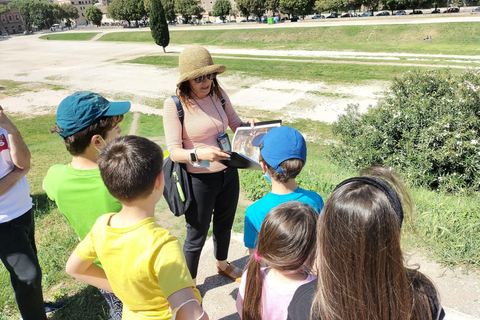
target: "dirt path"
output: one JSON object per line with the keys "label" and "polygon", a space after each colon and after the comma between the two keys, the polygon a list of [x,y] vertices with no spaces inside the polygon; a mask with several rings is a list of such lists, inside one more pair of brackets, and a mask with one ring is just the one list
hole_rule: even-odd
{"label": "dirt path", "polygon": [[[161,114],[164,99],[174,93],[179,71],[175,69],[129,64],[116,64],[121,61],[137,57],[162,53],[157,45],[138,43],[116,43],[92,41],[83,42],[61,41],[41,41],[35,36],[27,37],[19,36],[0,41],[1,51],[0,65],[1,79],[25,82],[23,86],[31,91],[5,96],[9,92],[0,91],[0,104],[9,112],[18,112],[30,115],[55,112],[56,107],[65,96],[77,90],[90,90],[99,92],[112,99],[129,99],[135,116],[129,133],[134,133],[137,128],[137,120],[140,113]],[[334,122],[349,103],[358,102],[361,110],[376,102],[389,83],[372,83],[360,86],[334,86],[319,82],[293,82],[274,80],[265,80],[229,74],[228,70],[220,79],[239,113],[280,112],[283,118],[305,118],[328,122]],[[416,253],[413,260],[420,263],[422,271],[430,275],[439,288],[444,306],[448,308],[450,319],[475,319],[464,314],[480,318],[480,276],[460,270],[447,270]],[[225,303],[226,299],[234,299],[238,285],[220,278],[215,273],[210,250],[208,246],[202,256],[205,273],[199,276],[199,285],[205,296],[205,307],[212,312],[211,319],[237,319],[233,303]],[[241,241],[241,235],[235,235],[232,244],[231,259],[240,263],[245,262],[246,252]],[[298,59],[311,55],[338,56],[338,53],[291,51],[283,51],[275,53]],[[237,53],[241,51],[209,47],[212,53],[219,55]],[[271,51],[247,50],[241,54],[274,56]],[[184,46],[171,46],[169,51],[176,55]],[[330,94],[320,99],[309,92],[321,92]],[[374,54],[356,53],[360,56],[379,57]]]}

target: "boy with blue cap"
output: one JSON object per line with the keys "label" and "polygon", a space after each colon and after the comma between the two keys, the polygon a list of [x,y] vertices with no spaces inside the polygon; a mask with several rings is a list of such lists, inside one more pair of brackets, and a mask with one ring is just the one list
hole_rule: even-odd
{"label": "boy with blue cap", "polygon": [[273,128],[265,134],[261,134],[255,137],[252,142],[253,145],[260,148],[260,164],[267,180],[271,181],[272,187],[272,191],[248,207],[245,214],[244,231],[244,244],[249,250],[249,254],[254,254],[256,249],[258,236],[262,222],[269,211],[275,207],[287,201],[299,201],[307,204],[311,206],[319,213],[323,207],[324,203],[322,197],[315,192],[302,189],[297,184],[295,180],[305,164],[307,156],[307,150],[306,143],[301,133],[295,129],[287,126]]}
{"label": "boy with blue cap", "polygon": [[[130,108],[130,102],[110,102],[99,94],[88,91],[79,91],[65,98],[60,104],[57,110],[56,121],[56,127],[50,130],[59,134],[64,140],[67,149],[72,156],[71,164],[54,164],[48,171],[43,183],[43,187],[48,197],[56,203],[60,211],[71,225],[81,240],[88,234],[98,217],[106,213],[119,212],[122,208],[121,203],[110,194],[102,181],[97,163],[99,151],[105,147],[108,142],[118,137],[121,132],[118,124],[123,120],[123,116]],[[111,292],[100,290],[110,307],[111,320],[120,320],[122,316],[122,302]],[[97,259],[96,264],[101,267],[101,263]]]}

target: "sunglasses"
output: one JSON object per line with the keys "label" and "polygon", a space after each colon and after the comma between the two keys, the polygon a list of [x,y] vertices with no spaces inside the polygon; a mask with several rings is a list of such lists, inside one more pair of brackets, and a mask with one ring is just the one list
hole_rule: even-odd
{"label": "sunglasses", "polygon": [[216,78],[216,73],[210,73],[212,74],[203,75],[199,77],[193,79],[197,83],[202,83],[205,78],[205,77],[210,80],[212,80]]}

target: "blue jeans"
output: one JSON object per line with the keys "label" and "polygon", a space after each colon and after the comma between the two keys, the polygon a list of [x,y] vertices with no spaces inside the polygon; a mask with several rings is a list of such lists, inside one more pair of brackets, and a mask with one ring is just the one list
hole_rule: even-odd
{"label": "blue jeans", "polygon": [[42,277],[42,273],[38,261],[34,235],[35,233],[33,210],[31,209],[21,216],[13,220],[4,223],[0,223],[0,258],[9,272],[17,304],[23,320],[46,320],[41,283]]}

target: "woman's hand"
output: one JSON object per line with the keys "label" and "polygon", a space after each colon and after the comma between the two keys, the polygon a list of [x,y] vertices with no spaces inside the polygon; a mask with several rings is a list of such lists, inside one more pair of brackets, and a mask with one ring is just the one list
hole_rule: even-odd
{"label": "woman's hand", "polygon": [[218,147],[214,146],[210,146],[206,147],[198,148],[196,151],[197,156],[200,161],[202,160],[210,162],[213,162],[221,160],[229,160],[230,156],[227,152],[223,151]]}

